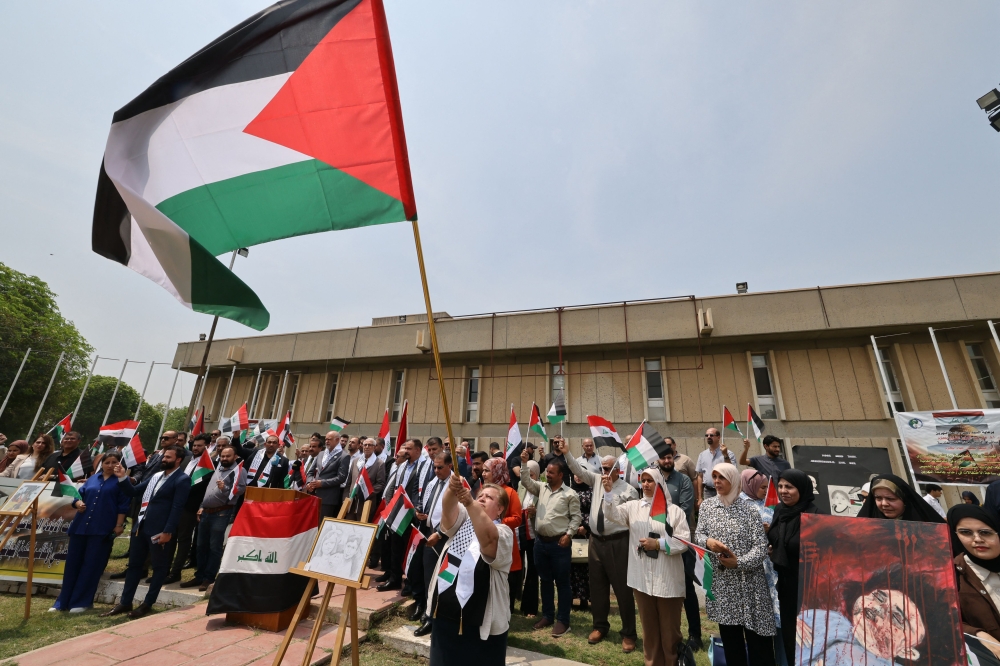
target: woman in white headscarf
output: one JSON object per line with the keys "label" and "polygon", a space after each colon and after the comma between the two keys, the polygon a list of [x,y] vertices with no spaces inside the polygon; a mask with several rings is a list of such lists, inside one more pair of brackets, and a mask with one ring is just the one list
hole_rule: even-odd
{"label": "woman in white headscarf", "polygon": [[609,476],[604,476],[604,513],[606,518],[629,527],[629,554],[627,576],[627,584],[634,592],[643,630],[643,642],[645,666],[674,666],[677,662],[677,649],[684,642],[681,630],[681,615],[685,594],[685,574],[681,553],[687,550],[687,545],[677,539],[690,540],[690,531],[684,511],[672,503],[660,471],[653,468],[641,470],[640,479],[642,498],[617,505],[613,504],[612,483]]}
{"label": "woman in white headscarf", "polygon": [[712,475],[717,495],[707,499],[701,504],[694,542],[708,551],[713,573],[711,595],[706,604],[708,617],[718,623],[728,666],[746,666],[748,653],[752,666],[775,666],[773,641],[776,625],[764,565],[768,555],[768,542],[765,534],[760,528],[760,514],[751,501],[741,496],[740,473],[733,464],[723,463],[715,466]]}

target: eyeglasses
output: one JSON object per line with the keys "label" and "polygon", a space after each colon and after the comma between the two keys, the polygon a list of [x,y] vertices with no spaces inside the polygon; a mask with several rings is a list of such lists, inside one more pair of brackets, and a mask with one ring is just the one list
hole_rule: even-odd
{"label": "eyeglasses", "polygon": [[176,437],[162,436],[160,437],[160,441],[169,440],[169,439],[173,439]]}
{"label": "eyeglasses", "polygon": [[614,466],[609,466],[611,467],[602,467],[602,470],[607,473],[610,473],[614,468]]}
{"label": "eyeglasses", "polygon": [[707,438],[712,438],[719,437],[719,435],[717,434],[710,434],[706,433],[705,436]]}
{"label": "eyeglasses", "polygon": [[957,529],[956,534],[960,537],[968,539],[972,539],[976,536],[985,541],[992,539],[998,536],[996,531],[988,529],[978,530],[973,530],[964,528],[962,529]]}

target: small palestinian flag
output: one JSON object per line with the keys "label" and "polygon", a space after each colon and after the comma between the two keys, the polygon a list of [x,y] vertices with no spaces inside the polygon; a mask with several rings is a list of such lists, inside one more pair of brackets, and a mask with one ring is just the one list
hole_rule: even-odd
{"label": "small palestinian flag", "polygon": [[768,485],[764,501],[765,508],[777,507],[780,502],[776,489],[776,485],[773,483],[773,479],[769,477],[768,481]]}
{"label": "small palestinian flag", "polygon": [[208,451],[206,448],[203,452],[191,474],[191,485],[193,486],[200,482],[201,479],[211,475],[215,470],[215,469]]}
{"label": "small palestinian flag", "polygon": [[230,434],[235,433],[249,429],[249,416],[246,402],[245,402],[233,416],[228,419],[224,419],[220,424],[220,431],[224,434]]}
{"label": "small palestinian flag", "polygon": [[147,458],[139,437],[138,432],[134,432],[129,442],[121,451],[126,468],[131,468],[137,465],[145,463]]}
{"label": "small palestinian flag", "polygon": [[399,499],[395,502],[395,506],[386,519],[386,523],[390,529],[399,536],[403,535],[409,527],[415,514],[415,509],[408,496],[404,493],[400,493]]}
{"label": "small palestinian flag", "polygon": [[712,592],[713,570],[711,560],[707,555],[707,550],[691,542],[678,538],[676,540],[687,546],[695,555],[696,561],[694,569],[695,576],[702,586],[704,590],[707,599],[714,601],[715,598]]}
{"label": "small palestinian flag", "polygon": [[232,500],[238,495],[239,481],[243,467],[243,461],[240,461],[234,469],[231,475],[232,481],[232,485],[230,489],[228,499]]}
{"label": "small palestinian flag", "polygon": [[628,459],[636,470],[641,470],[658,463],[658,459],[670,449],[658,432],[644,421],[630,439],[625,449]]}
{"label": "small palestinian flag", "polygon": [[342,418],[338,416],[334,416],[328,430],[339,433],[349,425],[350,425],[351,421]]}
{"label": "small palestinian flag", "polygon": [[124,421],[102,426],[99,430],[98,441],[106,444],[112,448],[121,448],[129,445],[133,437],[139,426],[139,422],[135,421]]}
{"label": "small palestinian flag", "polygon": [[57,497],[68,497],[82,501],[82,498],[77,488],[70,477],[64,473],[60,466],[57,465],[57,473],[58,477],[54,488],[52,492],[52,496]]}
{"label": "small palestinian flag", "polygon": [[653,498],[649,512],[649,519],[660,523],[666,526],[667,518],[667,503],[663,488],[661,484],[656,484]]}
{"label": "small palestinian flag", "polygon": [[[84,460],[84,457],[87,453],[85,449],[80,449],[79,453],[67,471],[70,478],[74,480],[76,479],[85,477],[87,472],[86,467],[93,467],[92,462]],[[85,467],[85,461],[87,463]]]}
{"label": "small palestinian flag", "polygon": [[419,546],[420,542],[424,540],[424,537],[419,529],[414,529],[411,533],[407,547],[405,562],[403,569],[404,573],[409,571],[411,562]]}
{"label": "small palestinian flag", "polygon": [[512,404],[509,427],[506,443],[505,458],[509,459],[518,450],[522,443],[522,439],[513,405]]}
{"label": "small palestinian flag", "polygon": [[567,416],[564,394],[563,390],[559,388],[554,401],[547,415],[547,419],[550,424],[554,424],[566,420]]}
{"label": "small palestinian flag", "polygon": [[72,413],[70,413],[54,426],[49,432],[53,439],[56,445],[60,444],[63,437],[71,428]]}
{"label": "small palestinian flag", "polygon": [[393,454],[398,453],[400,448],[408,439],[408,427],[407,422],[408,404],[408,400],[404,399],[396,441],[396,449]]}
{"label": "small palestinian flag", "polygon": [[438,572],[438,583],[437,590],[440,595],[453,585],[459,573],[461,563],[461,559],[455,556],[450,553],[446,553],[441,566]]}
{"label": "small palestinian flag", "polygon": [[723,430],[728,429],[732,430],[738,433],[742,439],[743,434],[738,427],[736,420],[726,406],[723,406]]}
{"label": "small palestinian flag", "polygon": [[539,410],[536,403],[532,403],[531,413],[528,426],[529,435],[533,432],[542,438],[543,442],[548,442],[549,440],[543,424],[542,424]]}
{"label": "small palestinian flag", "polygon": [[764,422],[755,411],[750,403],[748,403],[748,415],[747,419],[748,425],[748,435],[751,427],[758,442],[761,442],[761,436],[765,426]]}
{"label": "small palestinian flag", "polygon": [[360,491],[363,500],[367,500],[371,496],[374,491],[374,488],[369,475],[367,471],[367,467],[363,466],[359,475],[358,474],[358,479],[351,493],[350,498],[353,499],[356,493]]}
{"label": "small palestinian flag", "polygon": [[622,441],[619,435],[611,422],[599,416],[588,415],[587,419],[595,446],[611,446],[620,448],[624,448]]}

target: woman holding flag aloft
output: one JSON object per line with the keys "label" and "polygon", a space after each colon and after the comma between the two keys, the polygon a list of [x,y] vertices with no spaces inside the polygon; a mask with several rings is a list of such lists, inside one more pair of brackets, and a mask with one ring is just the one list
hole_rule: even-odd
{"label": "woman holding flag aloft", "polygon": [[685,574],[681,553],[688,549],[684,542],[690,538],[690,531],[684,511],[672,502],[659,470],[648,466],[639,473],[643,497],[617,505],[613,503],[612,482],[609,475],[602,476],[605,493],[603,500],[605,518],[629,527],[629,552],[627,584],[633,589],[644,633],[643,647],[646,666],[672,666],[677,663],[677,651],[683,642],[681,630],[681,615],[685,594]]}
{"label": "woman holding flag aloft", "polygon": [[457,475],[452,474],[441,500],[442,514],[440,528],[449,538],[448,546],[441,555],[436,568],[437,572],[429,585],[430,615],[434,618],[431,640],[430,663],[434,666],[476,664],[480,666],[501,666],[505,663],[507,636],[510,618],[508,576],[512,560],[514,536],[510,528],[500,522],[508,503],[507,493],[496,484],[485,484],[475,501]]}

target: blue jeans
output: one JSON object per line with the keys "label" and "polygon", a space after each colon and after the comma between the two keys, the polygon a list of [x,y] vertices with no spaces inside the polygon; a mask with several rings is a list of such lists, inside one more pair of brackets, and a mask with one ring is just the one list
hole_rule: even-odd
{"label": "blue jeans", "polygon": [[230,522],[233,512],[232,508],[215,513],[203,513],[198,527],[197,556],[198,567],[194,578],[202,582],[213,583],[219,571],[223,554],[223,545],[226,529]]}
{"label": "blue jeans", "polygon": [[[542,602],[542,614],[545,618],[558,621],[568,626],[570,622],[570,611],[572,600],[570,579],[572,548],[560,546],[557,542],[547,543],[536,537],[534,544],[534,558],[539,577]],[[558,592],[558,613],[555,608],[553,582]]]}

